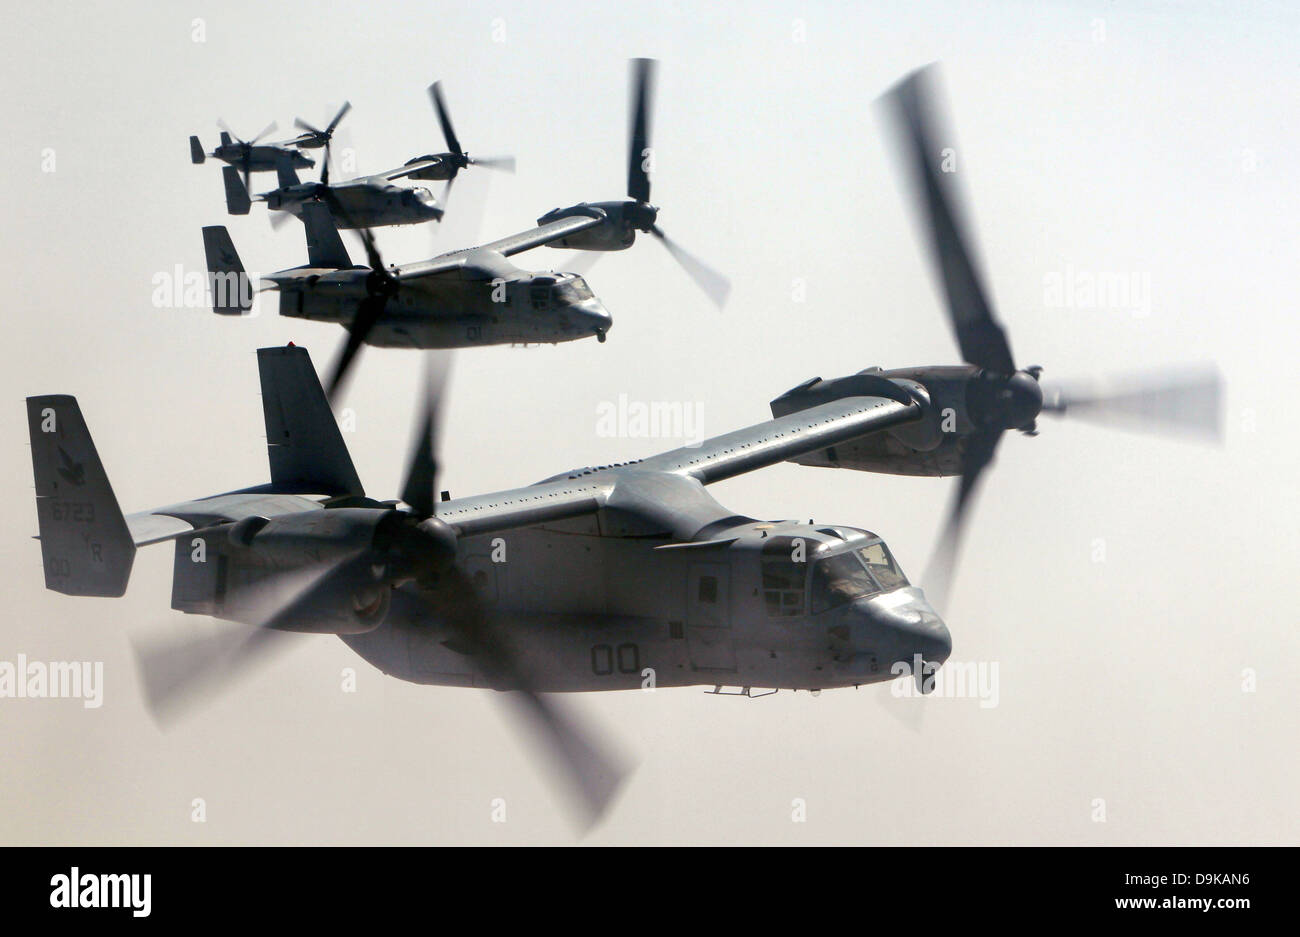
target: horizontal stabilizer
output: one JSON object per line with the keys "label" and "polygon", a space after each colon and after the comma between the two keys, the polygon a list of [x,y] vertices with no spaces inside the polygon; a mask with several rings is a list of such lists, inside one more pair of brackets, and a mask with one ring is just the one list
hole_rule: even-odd
{"label": "horizontal stabilizer", "polygon": [[192,163],[199,165],[205,162],[206,155],[197,136],[192,135],[189,139],[191,159]]}

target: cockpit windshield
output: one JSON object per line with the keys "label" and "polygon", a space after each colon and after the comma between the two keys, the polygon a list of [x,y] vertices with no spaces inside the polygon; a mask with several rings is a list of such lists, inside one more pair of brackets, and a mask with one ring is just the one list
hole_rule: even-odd
{"label": "cockpit windshield", "polygon": [[852,552],[819,560],[814,564],[812,574],[812,610],[814,614],[845,604],[854,599],[879,592],[880,588],[862,564]]}
{"label": "cockpit windshield", "polygon": [[558,300],[563,303],[576,303],[593,298],[593,293],[582,278],[575,278],[562,281],[555,287],[555,294]]}
{"label": "cockpit windshield", "polygon": [[909,583],[883,542],[878,542],[866,547],[860,548],[856,551],[879,584],[886,591],[896,588],[909,585]]}
{"label": "cockpit windshield", "polygon": [[812,567],[812,591],[811,612],[815,614],[843,605],[855,599],[909,585],[883,543],[878,542],[869,546],[817,560]]}

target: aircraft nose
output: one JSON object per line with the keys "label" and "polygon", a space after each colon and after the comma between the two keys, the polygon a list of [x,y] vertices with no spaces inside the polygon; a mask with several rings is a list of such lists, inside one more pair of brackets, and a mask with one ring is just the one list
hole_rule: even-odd
{"label": "aircraft nose", "polygon": [[950,657],[952,648],[951,635],[946,625],[925,598],[920,589],[908,587],[876,597],[869,604],[874,630],[887,646],[891,664],[901,662],[911,665],[918,653],[926,663],[942,664]]}
{"label": "aircraft nose", "polygon": [[901,646],[912,648],[912,653],[906,658],[909,662],[918,652],[926,663],[940,664],[946,662],[952,651],[951,635],[945,623],[929,608],[928,603],[922,603],[929,611],[928,615],[918,610],[918,616],[910,621],[893,625]]}
{"label": "aircraft nose", "polygon": [[571,321],[577,331],[597,334],[603,341],[603,336],[612,326],[612,317],[599,301],[588,299],[571,305],[568,310]]}

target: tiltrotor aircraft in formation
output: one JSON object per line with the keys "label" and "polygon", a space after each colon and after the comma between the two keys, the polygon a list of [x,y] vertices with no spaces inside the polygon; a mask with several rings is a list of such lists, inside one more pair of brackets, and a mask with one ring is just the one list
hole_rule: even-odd
{"label": "tiltrotor aircraft in formation", "polygon": [[[386,266],[367,224],[350,220],[352,210],[338,186],[323,186],[317,195],[297,202],[296,211],[304,224],[308,253],[308,264],[264,276],[263,281],[280,294],[280,315],[340,324],[349,331],[330,385],[331,396],[362,345],[422,348],[450,348],[505,344],[556,343],[594,337],[603,343],[613,319],[580,274],[569,272],[522,270],[507,258],[543,245],[594,252],[625,250],[634,244],[638,231],[656,236],[716,305],[725,304],[729,281],[669,238],[658,225],[658,208],[650,203],[649,130],[653,91],[653,62],[639,58],[632,67],[632,111],[626,199],[556,208],[541,217],[535,227],[485,244],[402,265]],[[203,229],[205,252],[213,289],[214,312],[239,316],[250,309],[255,296],[245,268],[226,227],[212,225]],[[453,175],[468,157],[461,153],[419,157],[413,164],[419,172]],[[359,228],[370,266],[354,264],[337,232],[339,227]],[[436,83],[429,91],[452,151],[460,148]]]}
{"label": "tiltrotor aircraft in formation", "polygon": [[[435,446],[444,372],[433,367],[400,500],[377,500],[364,491],[305,348],[261,348],[258,356],[270,467],[270,482],[124,516],[74,397],[57,395],[27,399],[46,586],[69,595],[121,596],[138,546],[171,542],[175,551],[172,608],[248,625],[217,640],[141,651],[140,662],[147,693],[160,710],[219,681],[294,632],[337,635],[352,651],[387,674],[413,683],[506,690],[549,736],[592,818],[602,811],[621,778],[621,767],[547,693],[641,688],[650,674],[658,687],[698,685],[816,690],[888,682],[904,664],[923,685],[951,651],[949,627],[880,536],[857,523],[812,523],[749,517],[721,505],[709,492],[709,484],[784,462],[860,471],[959,477],[952,513],[925,587],[942,596],[973,489],[1006,431],[1035,432],[1039,414],[1091,416],[1214,433],[1219,425],[1219,381],[1211,374],[1164,382],[1146,379],[1115,395],[1040,388],[1039,369],[1018,367],[975,268],[943,173],[922,70],[887,95],[917,187],[930,246],[964,364],[865,371],[832,380],[812,379],[771,400],[771,420],[626,464],[572,469],[515,489],[439,500]],[[636,225],[644,199],[542,221],[533,240],[582,224],[596,238],[617,238],[611,216]],[[391,275],[405,286],[418,266]]]}
{"label": "tiltrotor aircraft in formation", "polygon": [[[250,198],[246,180],[242,182],[238,171],[229,165],[223,169],[228,213],[236,215],[248,214],[253,200],[267,204],[273,227],[292,217],[301,217],[304,203],[321,202],[331,211],[333,223],[340,228],[368,228],[421,223],[442,220],[447,195],[458,173],[471,165],[514,171],[514,157],[471,157],[460,148],[439,83],[435,82],[428,90],[450,151],[417,157],[396,168],[340,182],[330,183],[330,148],[335,129],[351,108],[347,101],[323,131],[299,119],[295,123],[304,132],[286,146],[322,147],[324,151],[319,182],[301,182],[293,164],[284,158],[275,163],[279,188]],[[394,185],[400,179],[445,181],[441,203],[428,188]]]}

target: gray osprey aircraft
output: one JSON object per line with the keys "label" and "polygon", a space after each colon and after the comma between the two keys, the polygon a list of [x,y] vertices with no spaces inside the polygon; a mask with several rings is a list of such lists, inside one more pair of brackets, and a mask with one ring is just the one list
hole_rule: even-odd
{"label": "gray osprey aircraft", "polygon": [[[308,264],[262,277],[280,292],[279,315],[343,324],[349,330],[328,387],[333,398],[363,343],[384,347],[445,348],[521,343],[555,343],[593,337],[603,342],[613,320],[582,277],[571,273],[526,271],[515,266],[506,258],[602,223],[598,217],[568,218],[472,248],[454,251],[401,267],[385,265],[367,228],[360,231],[371,266],[353,265],[325,203],[313,200],[301,205],[309,255]],[[203,228],[206,259],[213,284],[214,312],[239,315],[252,307],[246,271],[224,226]]]}
{"label": "gray osprey aircraft", "polygon": [[852,393],[708,441],[629,464],[567,471],[534,485],[437,502],[437,392],[430,393],[399,502],[367,498],[305,349],[292,346],[258,351],[270,470],[270,482],[124,516],[117,503],[75,397],[56,395],[27,398],[46,588],[70,595],[122,596],[137,546],[174,543],[173,609],[253,625],[230,646],[159,649],[141,658],[146,690],[157,707],[251,659],[284,631],[339,635],[351,649],[385,673],[414,683],[513,690],[550,735],[594,814],[613,792],[618,772],[543,693],[636,688],[652,677],[657,686],[725,685],[815,689],[888,681],[893,664],[923,662],[931,673],[950,654],[950,634],[919,588],[910,583],[880,536],[854,525],[757,520],[723,507],[706,490],[708,484],[879,433],[904,433],[930,419],[924,389],[911,381],[861,377]]}
{"label": "gray osprey aircraft", "polygon": [[[293,168],[311,168],[315,163],[291,143],[257,143],[264,137],[276,129],[276,123],[272,122],[251,140],[245,141],[234,135],[222,120],[217,122],[221,129],[220,144],[211,154],[206,154],[198,137],[190,136],[191,161],[195,164],[204,164],[207,155],[226,162],[239,179],[241,174],[245,192],[250,188],[249,179],[251,172],[274,171],[282,162]],[[225,173],[228,199],[230,191],[230,175]]]}
{"label": "gray osprey aircraft", "polygon": [[[989,412],[972,412],[961,402],[959,369],[913,369],[914,377],[871,370],[832,381],[810,380],[772,402],[774,419],[635,462],[569,470],[532,485],[485,494],[437,500],[439,384],[430,392],[399,501],[367,497],[305,349],[291,346],[258,351],[270,473],[267,483],[124,516],[73,396],[32,396],[27,403],[46,588],[77,596],[122,596],[139,546],[174,543],[173,609],[251,625],[249,630],[143,652],[140,669],[152,707],[163,711],[250,664],[290,632],[338,635],[354,652],[388,675],[413,683],[507,690],[550,740],[592,820],[602,812],[619,783],[620,769],[546,693],[697,685],[821,690],[882,682],[908,671],[925,693],[952,649],[948,628],[878,535],[854,524],[755,519],[722,506],[705,486],[785,461],[872,471],[943,473],[951,469],[932,452],[988,433]],[[1016,398],[992,416],[1019,425],[1033,414]],[[961,412],[950,442],[942,429],[949,404]]]}
{"label": "gray osprey aircraft", "polygon": [[440,220],[444,209],[428,188],[393,185],[394,181],[405,178],[445,180],[443,203],[459,170],[471,165],[515,171],[513,157],[471,159],[460,150],[439,86],[436,82],[429,90],[445,133],[455,152],[414,159],[397,168],[340,182],[330,183],[330,146],[335,129],[351,107],[346,102],[323,131],[299,119],[295,123],[304,133],[290,143],[294,146],[324,148],[321,176],[317,183],[300,181],[293,167],[283,160],[276,166],[280,188],[249,198],[247,191],[227,180],[227,206],[230,214],[247,214],[252,200],[265,202],[272,213],[272,224],[277,227],[292,215],[301,217],[301,205],[308,200],[324,201],[339,228],[352,229],[414,224]]}
{"label": "gray osprey aircraft", "polygon": [[276,168],[280,188],[250,197],[234,170],[225,168],[228,212],[233,215],[247,215],[253,201],[264,202],[271,213],[271,224],[277,228],[290,217],[302,217],[303,204],[310,201],[323,203],[332,215],[336,226],[342,230],[415,224],[441,220],[445,211],[430,190],[424,187],[394,186],[393,181],[409,175],[409,167],[405,166],[372,175],[331,183],[329,177],[329,156],[325,155],[319,182],[302,182],[291,166],[283,162]]}

